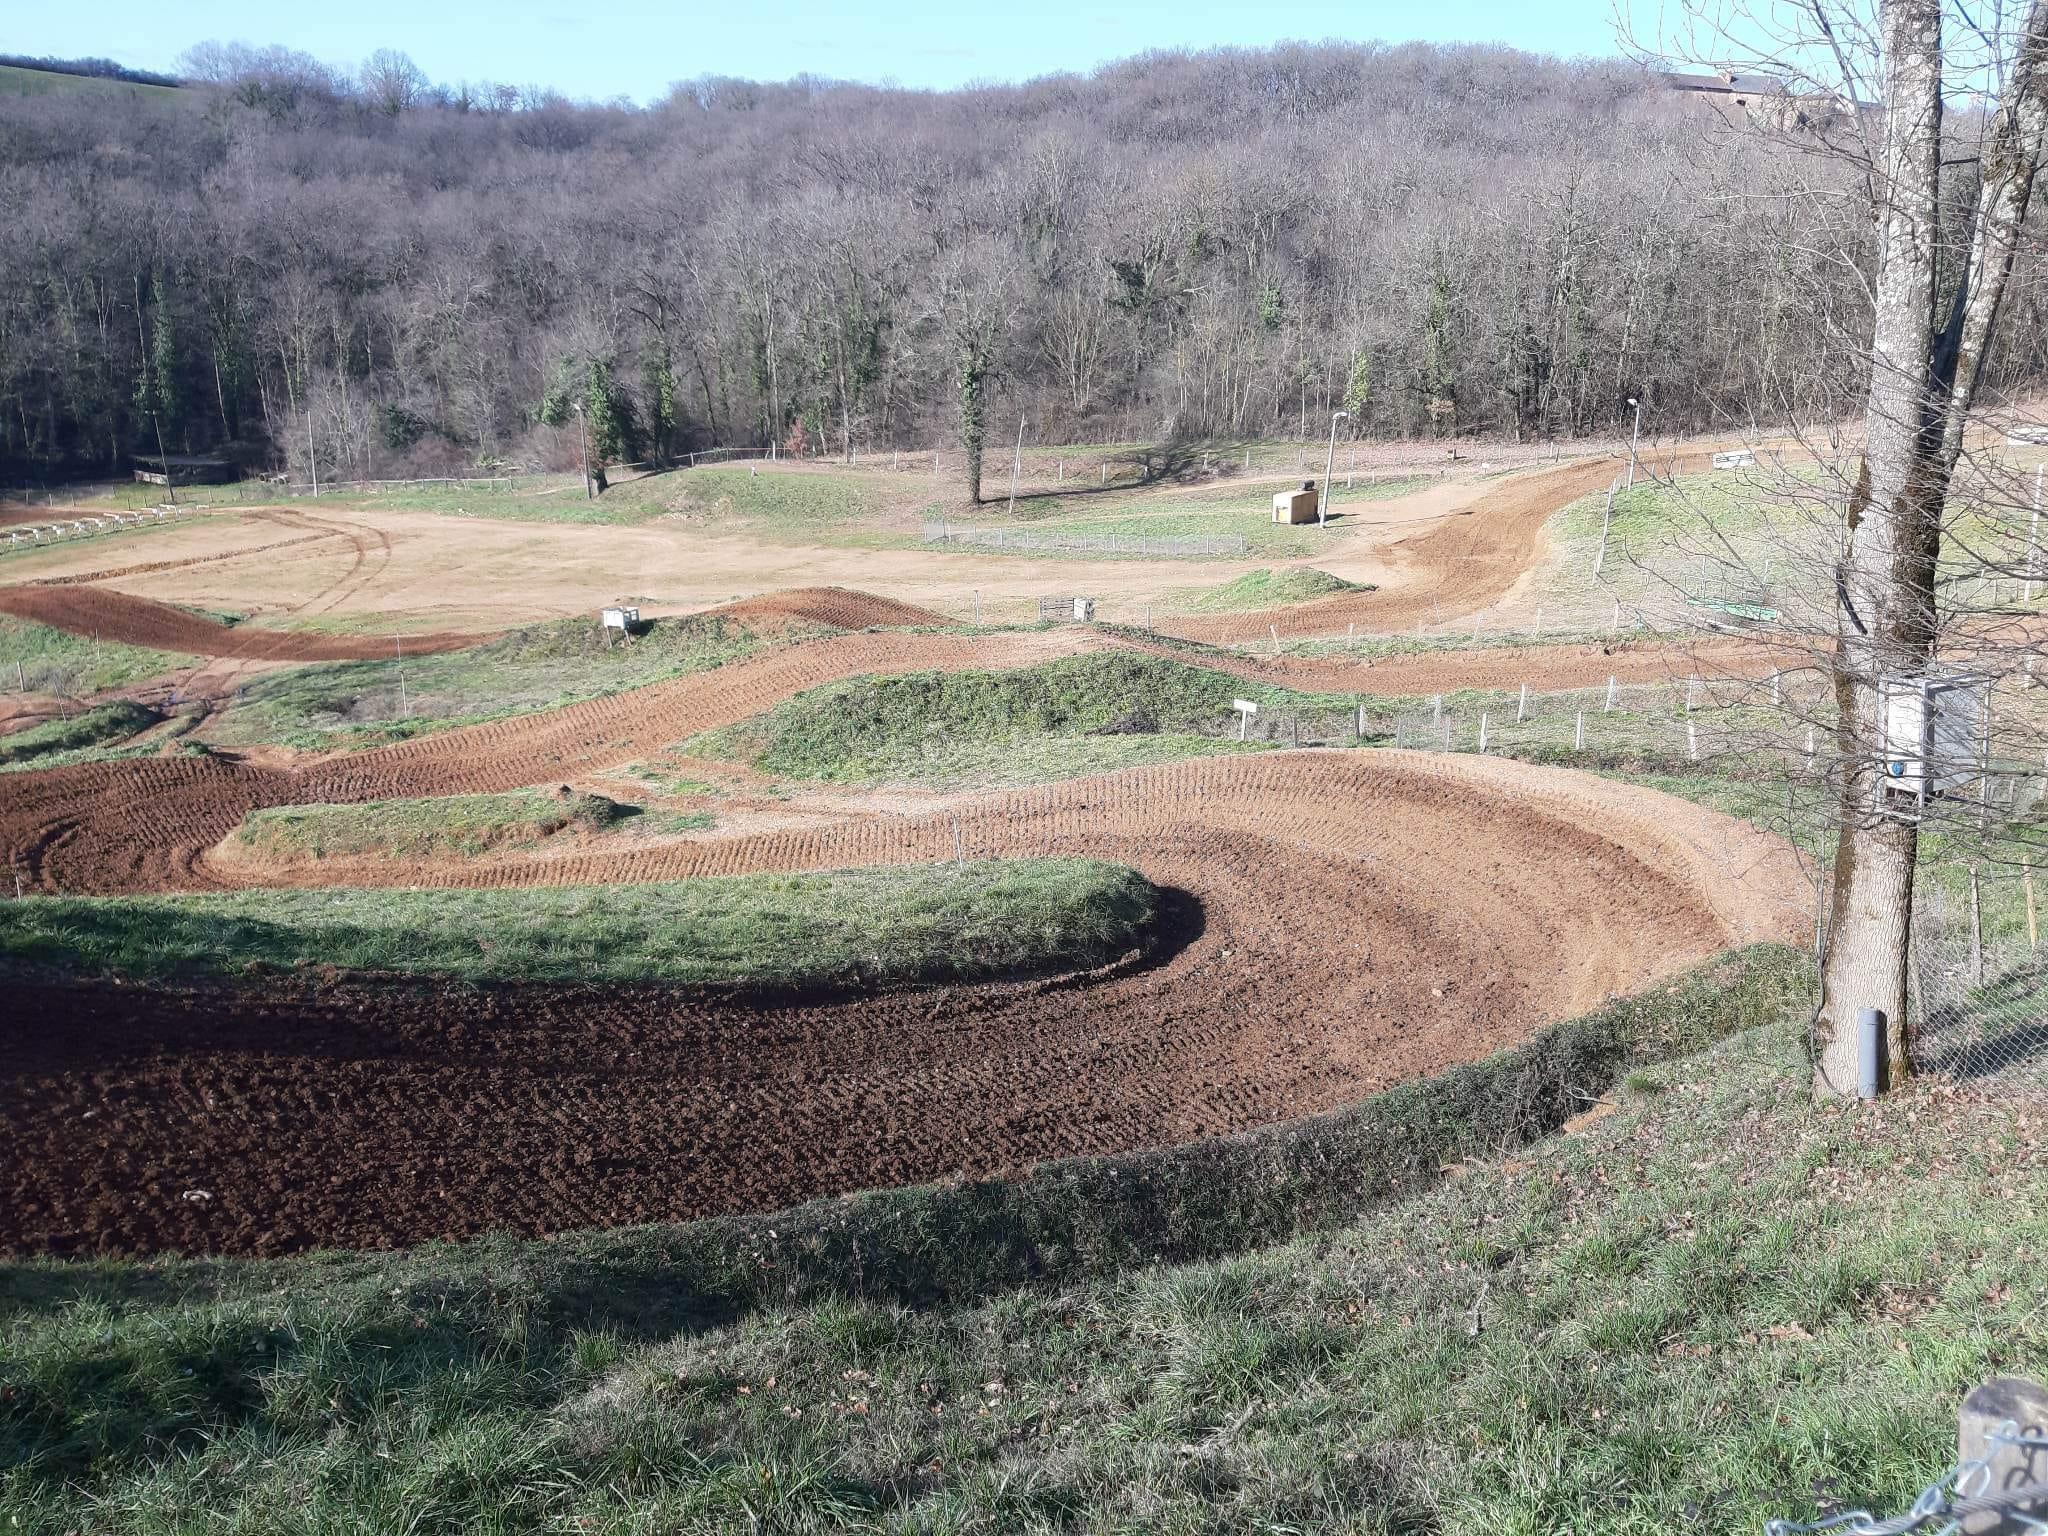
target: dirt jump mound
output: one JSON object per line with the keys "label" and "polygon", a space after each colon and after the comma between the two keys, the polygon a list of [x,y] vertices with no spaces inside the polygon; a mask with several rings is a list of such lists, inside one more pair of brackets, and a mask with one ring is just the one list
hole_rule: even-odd
{"label": "dirt jump mound", "polygon": [[728,618],[754,629],[771,632],[805,625],[849,629],[945,626],[957,622],[937,612],[891,599],[838,586],[791,589],[749,598],[708,610],[708,615]]}
{"label": "dirt jump mound", "polygon": [[[0,612],[74,633],[155,650],[214,658],[299,662],[381,659],[393,653],[389,636],[334,636],[233,626],[174,606],[104,587],[84,584],[0,586]],[[404,647],[415,654],[467,648],[490,637],[477,634],[425,634],[404,636]]]}

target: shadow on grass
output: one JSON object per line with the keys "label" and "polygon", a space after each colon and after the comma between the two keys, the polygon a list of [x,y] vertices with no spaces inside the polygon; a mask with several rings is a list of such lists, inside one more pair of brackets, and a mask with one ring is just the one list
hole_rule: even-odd
{"label": "shadow on grass", "polygon": [[1933,1007],[1916,1035],[1916,1053],[1920,1069],[1966,1082],[1988,1079],[2048,1053],[2048,963],[2035,961],[2019,966],[1955,1002]]}

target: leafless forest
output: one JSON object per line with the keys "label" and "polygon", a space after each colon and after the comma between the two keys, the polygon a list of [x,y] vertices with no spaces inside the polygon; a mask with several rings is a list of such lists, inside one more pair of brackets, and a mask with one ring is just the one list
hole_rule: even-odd
{"label": "leafless forest", "polygon": [[[1868,335],[1867,200],[1800,130],[1753,132],[1625,63],[1563,63],[1500,49],[1326,45],[1139,58],[1081,76],[936,94],[816,81],[690,80],[653,107],[572,103],[542,91],[433,84],[395,53],[348,74],[278,51],[204,45],[188,56],[183,90],[0,96],[0,468],[18,476],[118,469],[132,453],[239,445],[253,461],[301,465],[311,435],[325,473],[431,473],[488,462],[565,462],[579,402],[609,457],[776,440],[831,454],[1001,438],[1024,416],[1033,441],[1321,433],[1338,407],[1366,434],[1570,436],[1615,430],[1634,394],[1666,430],[1839,415],[1859,403],[1838,359]],[[2040,370],[2047,326],[2024,273],[1995,375],[2008,384]]]}

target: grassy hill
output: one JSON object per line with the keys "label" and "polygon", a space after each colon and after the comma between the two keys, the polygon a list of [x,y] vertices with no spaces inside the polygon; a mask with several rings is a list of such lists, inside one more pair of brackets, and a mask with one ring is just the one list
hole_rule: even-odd
{"label": "grassy hill", "polygon": [[[2048,1162],[2037,1104],[2000,1083],[1923,1084],[1880,1106],[1812,1104],[1798,1019],[1778,1015],[1692,1057],[1570,1069],[1542,1046],[1507,1079],[1490,1063],[1315,1121],[1197,1149],[1048,1166],[1013,1181],[864,1195],[766,1218],[278,1262],[0,1265],[0,1514],[27,1531],[334,1529],[908,1531],[1721,1532],[1858,1505],[1896,1513],[1951,1460],[1956,1400],[1985,1375],[2048,1369]],[[1654,1030],[1679,1019],[1725,1029],[1783,1005],[1770,966],[1711,974],[1572,1033]],[[1498,1122],[1518,1087],[1589,1110],[1555,1138],[1519,1148]],[[1175,1252],[1168,1231],[1200,1233],[1201,1252]]]}
{"label": "grassy hill", "polygon": [[66,91],[81,91],[107,95],[132,94],[156,100],[173,100],[182,94],[176,88],[0,64],[0,95],[40,95]]}

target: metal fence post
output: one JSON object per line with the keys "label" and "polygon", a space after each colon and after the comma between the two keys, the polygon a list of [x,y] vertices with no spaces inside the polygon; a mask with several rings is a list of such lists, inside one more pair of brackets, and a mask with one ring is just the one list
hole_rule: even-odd
{"label": "metal fence post", "polygon": [[1880,1095],[1885,1075],[1884,1068],[1885,1034],[1883,1012],[1877,1009],[1863,1009],[1858,1012],[1858,1098],[1872,1101]]}

